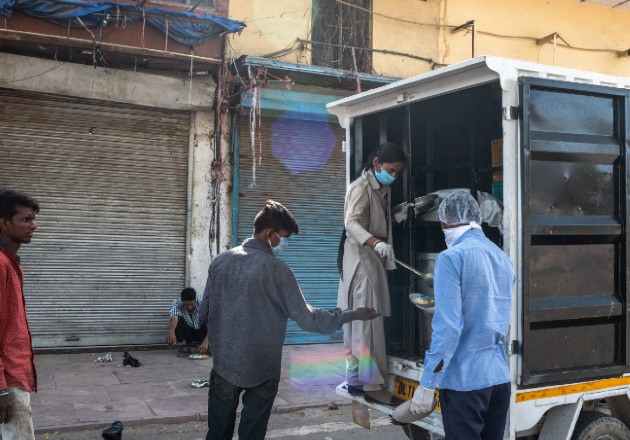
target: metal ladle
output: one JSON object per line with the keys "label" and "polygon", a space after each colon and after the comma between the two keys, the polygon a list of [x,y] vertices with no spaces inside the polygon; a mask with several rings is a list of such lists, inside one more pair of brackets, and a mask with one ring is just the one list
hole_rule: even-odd
{"label": "metal ladle", "polygon": [[426,283],[427,287],[432,288],[433,286],[433,282],[434,278],[433,274],[429,274],[421,272],[416,269],[397,259],[394,259],[396,263],[410,271],[416,275],[424,279],[425,283]]}

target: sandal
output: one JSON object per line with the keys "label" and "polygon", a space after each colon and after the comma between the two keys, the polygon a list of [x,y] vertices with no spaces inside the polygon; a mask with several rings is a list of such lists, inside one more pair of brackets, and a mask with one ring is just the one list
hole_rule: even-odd
{"label": "sandal", "polygon": [[190,351],[189,347],[186,345],[182,345],[179,350],[177,357],[183,358],[187,358],[191,352]]}

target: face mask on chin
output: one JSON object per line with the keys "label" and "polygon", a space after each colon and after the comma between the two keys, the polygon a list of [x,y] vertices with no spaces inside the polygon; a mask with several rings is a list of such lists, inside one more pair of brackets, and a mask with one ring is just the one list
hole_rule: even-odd
{"label": "face mask on chin", "polygon": [[474,221],[469,224],[442,230],[445,236],[445,240],[446,244],[449,249],[453,246],[459,237],[469,230],[474,229],[481,229],[481,227]]}
{"label": "face mask on chin", "polygon": [[269,240],[268,239],[268,243],[272,250],[273,254],[277,256],[284,251],[285,251],[288,246],[289,237],[282,237],[274,231],[274,234],[276,234],[280,240],[279,244],[276,246],[272,246]]}

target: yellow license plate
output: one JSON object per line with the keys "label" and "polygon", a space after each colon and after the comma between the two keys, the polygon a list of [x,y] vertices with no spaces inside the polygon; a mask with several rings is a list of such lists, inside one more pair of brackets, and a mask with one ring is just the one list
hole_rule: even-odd
{"label": "yellow license plate", "polygon": [[412,398],[415,391],[419,385],[419,383],[415,381],[400,377],[397,376],[393,391],[393,396],[402,400],[409,400]]}
{"label": "yellow license plate", "polygon": [[[415,381],[401,377],[397,377],[395,383],[393,391],[393,396],[402,400],[408,400],[412,399],[415,391],[418,387],[419,383]],[[436,412],[440,412],[439,395],[438,391],[436,389],[435,394],[437,404],[435,410]]]}

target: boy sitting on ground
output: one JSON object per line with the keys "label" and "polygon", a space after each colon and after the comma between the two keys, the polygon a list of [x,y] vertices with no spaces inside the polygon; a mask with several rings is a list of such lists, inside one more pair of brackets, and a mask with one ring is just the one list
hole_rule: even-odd
{"label": "boy sitting on ground", "polygon": [[201,323],[199,317],[199,308],[201,300],[196,294],[195,289],[189,287],[182,290],[180,298],[174,300],[170,312],[170,323],[166,342],[167,341],[169,348],[173,348],[177,342],[184,342],[180,348],[178,355],[184,357],[192,353],[205,354],[208,352],[208,341],[207,326]]}

